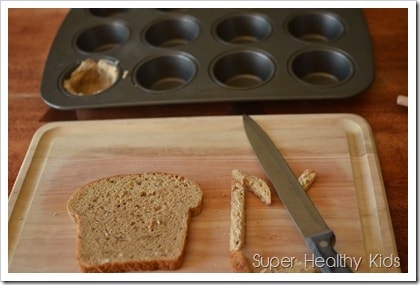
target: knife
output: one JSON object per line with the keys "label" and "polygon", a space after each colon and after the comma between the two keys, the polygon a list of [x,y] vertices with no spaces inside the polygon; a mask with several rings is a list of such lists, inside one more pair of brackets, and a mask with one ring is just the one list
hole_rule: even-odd
{"label": "knife", "polygon": [[285,207],[302,235],[307,245],[313,253],[314,259],[318,262],[311,261],[325,273],[350,273],[352,272],[345,262],[345,258],[334,250],[335,236],[301,186],[293,172],[271,139],[265,132],[253,119],[246,115],[243,115],[243,122],[246,134],[254,151],[266,174],[270,180]]}

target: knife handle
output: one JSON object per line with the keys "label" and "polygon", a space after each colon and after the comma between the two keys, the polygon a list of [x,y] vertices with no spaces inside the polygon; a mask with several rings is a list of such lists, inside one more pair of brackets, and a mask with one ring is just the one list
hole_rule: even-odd
{"label": "knife handle", "polygon": [[345,256],[338,254],[333,247],[335,243],[335,236],[332,231],[328,231],[323,233],[312,235],[305,238],[307,244],[314,254],[313,264],[317,267],[321,268],[322,272],[327,273],[352,273],[351,269],[347,265],[345,261],[346,260]]}

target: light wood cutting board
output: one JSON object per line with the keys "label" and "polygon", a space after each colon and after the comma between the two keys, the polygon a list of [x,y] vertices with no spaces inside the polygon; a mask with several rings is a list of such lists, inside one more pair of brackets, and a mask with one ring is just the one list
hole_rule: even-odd
{"label": "light wood cutting board", "polygon": [[[128,173],[161,171],[179,174],[199,183],[203,191],[203,208],[200,215],[192,218],[188,238],[185,261],[179,272],[231,272],[228,256],[230,219],[230,185],[232,169],[237,168],[247,173],[266,177],[252,150],[244,132],[241,117],[235,116],[220,117],[197,117],[94,121],[62,122],[50,123],[41,128],[34,136],[9,200],[9,272],[80,272],[75,256],[76,228],[66,212],[66,203],[71,194],[81,185],[90,181],[112,175]],[[357,272],[399,272],[398,266],[389,267],[389,259],[398,260],[397,252],[377,155],[369,124],[359,116],[348,114],[324,114],[320,115],[262,115],[253,117],[266,131],[280,149],[297,176],[307,168],[317,171],[319,177],[307,193],[336,235],[336,251],[350,257],[363,258]],[[244,251],[250,262],[263,268],[269,258],[293,257],[302,260],[311,254],[274,191],[272,206],[266,206],[250,193],[246,193],[246,239]],[[388,262],[384,264],[377,258],[371,263],[371,256],[377,254]]]}

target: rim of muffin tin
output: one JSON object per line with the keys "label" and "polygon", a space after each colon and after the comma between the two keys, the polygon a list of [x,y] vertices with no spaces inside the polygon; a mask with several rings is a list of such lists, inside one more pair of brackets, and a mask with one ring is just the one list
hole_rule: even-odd
{"label": "rim of muffin tin", "polygon": [[85,11],[90,15],[97,18],[108,18],[117,17],[126,13],[133,9],[134,8],[89,8]]}
{"label": "rim of muffin tin", "polygon": [[[200,68],[201,63],[197,61],[196,57],[187,51],[176,49],[180,46],[187,45],[199,39],[203,31],[202,21],[193,15],[188,14],[185,9],[174,13],[168,13],[164,11],[153,20],[134,33],[130,23],[118,17],[131,9],[121,9],[109,11],[105,9],[85,9],[93,18],[108,19],[86,27],[73,35],[72,46],[77,53],[97,61],[103,59],[118,67],[118,78],[111,86],[97,93],[86,95],[96,97],[112,90],[124,79],[123,72],[128,71],[133,87],[148,93],[171,93],[193,83],[198,73],[206,73],[213,83],[220,87],[230,90],[248,90],[258,88],[270,82],[280,69],[286,68],[289,77],[300,84],[314,88],[336,87],[345,84],[355,76],[356,66],[351,55],[339,48],[329,44],[341,39],[346,34],[346,24],[341,15],[324,9],[306,10],[301,13],[296,11],[283,19],[280,26],[276,26],[270,16],[260,11],[245,11],[241,10],[221,16],[213,21],[209,27],[209,31],[214,40],[224,44],[226,48],[210,58],[205,69]],[[218,62],[227,56],[232,56],[236,53],[247,54],[253,57],[262,57],[270,66],[266,76],[257,83],[243,86],[227,83],[218,75],[217,68]],[[191,74],[179,84],[172,88],[155,89],[142,82],[137,75],[141,71],[142,65],[146,64],[151,60],[171,56],[184,60],[191,66]],[[192,24],[194,35],[183,43],[171,45],[160,44],[158,38],[156,43],[148,33],[158,25],[163,25],[167,21],[181,21]],[[302,46],[287,57],[281,68],[275,57],[267,50],[262,47],[255,48],[256,44],[269,40],[273,33],[273,29],[281,29],[296,41],[309,44]],[[320,53],[324,59],[330,54],[344,62],[344,67],[348,71],[340,71],[338,77],[329,75],[329,69],[316,71],[314,76],[325,77],[325,82],[314,81],[305,77],[305,68],[298,68],[296,62],[305,62],[300,58],[309,58]],[[127,70],[122,68],[118,59],[107,54],[115,54],[115,50],[132,41],[134,36],[142,43],[156,49],[154,53],[139,57],[138,62]],[[230,21],[241,20],[246,23],[247,18],[260,22],[262,34],[254,35],[248,40],[246,35],[238,41],[220,34],[218,30]],[[63,82],[82,61],[76,59],[74,63],[67,66],[59,77],[58,83],[60,91],[67,95],[75,98],[86,97],[69,93],[63,86]],[[321,31],[327,29],[327,35],[318,36],[314,33],[308,37],[304,35],[306,27],[303,23],[313,21],[320,18],[324,18],[326,23],[319,24]],[[96,31],[101,33],[110,38],[109,46],[101,38],[97,43],[88,36]],[[337,25],[329,30],[328,25]],[[253,75],[244,74],[244,78]]]}

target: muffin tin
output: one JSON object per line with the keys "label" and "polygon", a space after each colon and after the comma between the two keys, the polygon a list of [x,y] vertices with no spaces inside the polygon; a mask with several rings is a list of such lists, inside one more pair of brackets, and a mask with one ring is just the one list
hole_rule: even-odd
{"label": "muffin tin", "polygon": [[[369,33],[361,10],[356,9],[108,9],[74,9],[70,11],[57,34],[46,63],[41,86],[41,95],[46,104],[54,108],[66,110],[73,109],[160,104],[225,101],[335,99],[344,98],[358,94],[370,85],[374,76],[373,58]],[[98,94],[79,96],[69,93],[63,87],[64,80],[69,78],[73,70],[85,59],[104,60],[117,67],[119,77],[112,86]]]}

